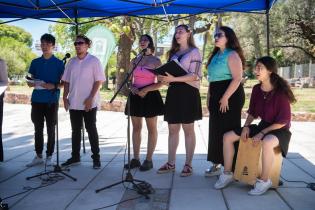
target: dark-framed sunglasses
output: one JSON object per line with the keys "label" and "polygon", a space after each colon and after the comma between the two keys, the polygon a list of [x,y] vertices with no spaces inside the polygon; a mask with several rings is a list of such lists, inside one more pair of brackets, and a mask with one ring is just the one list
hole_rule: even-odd
{"label": "dark-framed sunglasses", "polygon": [[147,42],[151,41],[147,38],[142,38],[138,41],[140,42],[144,41],[142,42]]}
{"label": "dark-framed sunglasses", "polygon": [[215,33],[214,36],[214,38],[220,38],[225,36],[223,33],[219,32],[220,33]]}
{"label": "dark-framed sunglasses", "polygon": [[84,41],[76,41],[78,42],[74,42],[74,46],[86,44],[85,43]]}

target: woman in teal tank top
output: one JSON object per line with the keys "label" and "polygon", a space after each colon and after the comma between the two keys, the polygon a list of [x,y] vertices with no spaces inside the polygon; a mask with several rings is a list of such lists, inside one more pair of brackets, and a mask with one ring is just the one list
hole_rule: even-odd
{"label": "woman in teal tank top", "polygon": [[212,176],[221,174],[220,166],[224,165],[223,154],[223,136],[225,132],[235,129],[241,125],[241,112],[244,104],[245,98],[244,90],[241,84],[242,77],[245,60],[244,55],[234,31],[230,27],[222,26],[214,36],[215,42],[215,47],[207,63],[209,87],[207,98],[209,113],[209,134],[208,153],[207,160],[212,162],[213,166],[206,170],[205,176]]}

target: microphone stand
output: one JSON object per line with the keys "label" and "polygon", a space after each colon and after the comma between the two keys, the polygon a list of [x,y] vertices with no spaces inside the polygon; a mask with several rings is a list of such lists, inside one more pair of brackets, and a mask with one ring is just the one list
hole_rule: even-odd
{"label": "microphone stand", "polygon": [[[132,173],[131,175],[130,162],[130,98],[128,93],[127,104],[127,137],[128,157],[128,167],[125,179],[115,183],[96,190],[95,189],[96,194],[103,190],[108,189],[114,186],[125,183],[125,182],[130,183],[132,183],[133,187],[137,190],[138,193],[144,195],[146,199],[149,199],[148,193],[149,195],[151,192],[150,187],[151,189],[151,185],[145,181],[134,179]],[[130,82],[130,78],[132,75],[135,69],[141,61],[143,58],[146,51],[146,49],[145,49],[141,52],[140,56],[141,56],[130,71],[127,73],[125,78],[123,82],[119,88],[110,101],[110,103],[112,103],[125,84],[129,90],[131,85]]]}
{"label": "microphone stand", "polygon": [[[73,180],[73,181],[77,181],[77,179],[70,175],[64,172],[65,171],[70,171],[70,169],[68,168],[61,168],[61,166],[59,164],[59,140],[58,123],[58,112],[59,102],[57,102],[56,107],[56,127],[56,153],[57,161],[55,166],[54,164],[54,170],[49,171],[37,174],[38,175],[31,176],[26,178],[26,180],[29,180],[33,178],[42,176],[43,175],[48,175],[52,173],[58,173],[63,175]],[[70,57],[70,53],[68,57],[67,54],[63,60],[64,64],[64,67],[66,63],[66,59]],[[56,91],[55,89],[54,91]]]}

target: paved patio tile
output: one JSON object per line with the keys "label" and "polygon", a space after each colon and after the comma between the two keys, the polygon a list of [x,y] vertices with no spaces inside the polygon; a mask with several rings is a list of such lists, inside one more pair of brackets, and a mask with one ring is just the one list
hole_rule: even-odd
{"label": "paved patio tile", "polygon": [[247,192],[252,188],[248,185],[247,185],[239,183],[234,183],[228,187],[222,190],[229,207],[229,209],[234,210],[252,209],[259,210],[289,210],[290,208],[281,198],[274,190],[270,190],[263,195],[261,196],[250,196]]}
{"label": "paved patio tile", "polygon": [[[192,176],[183,178],[179,176],[186,159],[184,138],[182,130],[176,158],[176,172],[167,174],[156,174],[157,169],[167,161],[168,129],[167,123],[163,121],[163,117],[158,117],[158,127],[159,135],[156,150],[153,158],[154,168],[146,172],[141,172],[137,169],[131,170],[133,177],[147,182],[153,186],[157,193],[147,200],[143,197],[136,200],[124,202],[120,204],[115,203],[139,196],[133,191],[126,190],[122,184],[95,194],[95,190],[120,181],[126,177],[126,171],[123,172],[124,159],[128,161],[125,155],[126,135],[126,118],[123,113],[107,112],[99,111],[97,117],[97,124],[99,132],[102,168],[98,170],[93,169],[89,142],[87,133],[85,131],[85,140],[86,154],[81,147],[81,165],[71,167],[68,173],[78,179],[75,183],[66,177],[54,184],[4,200],[9,204],[10,209],[23,210],[63,209],[88,210],[115,204],[115,205],[107,209],[130,210],[134,209],[139,210],[145,209],[160,210],[193,210],[226,209],[235,210],[240,209],[244,210],[261,209],[291,209],[302,210],[315,209],[315,192],[307,188],[305,183],[293,181],[315,182],[315,140],[313,132],[315,123],[292,122],[292,137],[287,158],[283,162],[281,178],[285,183],[276,190],[269,190],[264,196],[252,197],[247,194],[250,186],[235,182],[223,190],[215,190],[213,186],[218,177],[204,178],[204,171],[211,165],[206,160],[208,137],[208,117],[195,123],[196,139],[196,146],[193,164],[194,172]],[[39,177],[28,181],[24,178],[44,172],[44,165],[28,168],[24,167],[34,156],[33,124],[30,119],[30,105],[19,105],[5,104],[4,110],[3,138],[5,154],[5,162],[0,163],[0,197],[4,198],[25,191],[25,187],[37,187],[44,183]],[[71,155],[71,128],[69,120],[69,114],[60,108],[59,113],[59,125],[60,163],[64,162]],[[145,158],[147,147],[147,132],[144,128],[142,135],[141,152],[140,158],[142,162]],[[52,159],[56,160],[56,153]],[[127,183],[126,186],[133,187]]]}

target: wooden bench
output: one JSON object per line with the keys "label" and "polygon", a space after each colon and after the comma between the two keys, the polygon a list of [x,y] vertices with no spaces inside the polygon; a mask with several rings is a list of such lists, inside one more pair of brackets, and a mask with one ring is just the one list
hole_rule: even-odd
{"label": "wooden bench", "polygon": [[[256,183],[256,178],[260,176],[262,171],[262,142],[254,146],[251,138],[246,141],[240,141],[234,175],[235,180],[246,183],[252,185]],[[282,156],[280,147],[276,147],[274,150],[275,154],[274,162],[272,168],[269,178],[271,179],[272,183],[272,187],[274,188],[278,187],[283,157]]]}

